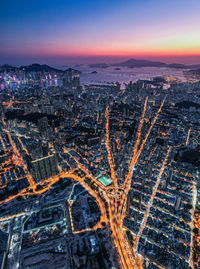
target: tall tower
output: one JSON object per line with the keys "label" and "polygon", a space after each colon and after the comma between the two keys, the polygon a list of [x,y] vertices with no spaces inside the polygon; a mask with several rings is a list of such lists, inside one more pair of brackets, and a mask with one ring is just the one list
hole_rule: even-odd
{"label": "tall tower", "polygon": [[37,182],[41,182],[45,179],[49,178],[52,176],[56,175],[58,172],[57,164],[57,160],[55,154],[52,154],[39,159],[37,159],[31,162],[31,166],[30,170],[32,174],[35,181]]}

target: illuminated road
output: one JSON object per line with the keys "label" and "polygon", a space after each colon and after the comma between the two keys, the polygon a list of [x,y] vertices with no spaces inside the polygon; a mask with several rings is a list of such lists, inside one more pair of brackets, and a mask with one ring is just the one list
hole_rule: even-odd
{"label": "illuminated road", "polygon": [[186,142],[186,147],[189,143],[189,142],[191,131],[191,127],[188,131]]}
{"label": "illuminated road", "polygon": [[118,186],[118,184],[115,170],[114,159],[111,151],[110,140],[109,122],[109,107],[107,107],[106,110],[105,114],[106,118],[106,131],[105,144],[108,156],[108,160],[110,168],[111,175],[112,181],[113,181],[115,190],[117,190]]}
{"label": "illuminated road", "polygon": [[196,212],[194,216],[194,228],[198,229],[197,230],[197,233],[195,235],[193,239],[196,244],[195,243],[194,253],[196,253],[197,261],[195,263],[196,267],[194,268],[198,268],[198,264],[200,261],[200,255],[199,257],[200,251],[199,252],[200,246],[200,213],[198,213]]}
{"label": "illuminated road", "polygon": [[[191,218],[190,227],[192,232],[194,228],[197,228],[199,231],[199,236],[200,234],[200,217],[199,219],[199,223],[198,221],[196,222],[195,214],[195,210],[197,202],[197,184],[194,179],[192,188],[193,196],[192,203],[193,207],[191,211]],[[190,234],[192,235],[190,246],[190,256],[189,263],[191,268],[194,269],[194,260],[193,258],[194,244],[195,239],[199,248],[200,246],[200,239],[198,243],[198,238],[199,240],[200,236],[199,237],[193,234],[195,233]]]}
{"label": "illuminated road", "polygon": [[4,142],[1,135],[0,134],[0,138],[4,151],[7,152],[7,150],[5,146]]}
{"label": "illuminated road", "polygon": [[149,158],[149,162],[151,160],[157,148],[157,146],[155,146]]}
{"label": "illuminated road", "polygon": [[149,215],[150,209],[152,205],[157,192],[158,187],[160,183],[162,175],[165,169],[169,155],[171,151],[171,147],[170,146],[167,152],[166,156],[163,162],[159,173],[157,178],[155,186],[154,186],[152,194],[149,202],[147,206],[146,211],[144,215],[143,221],[142,221],[139,232],[138,232],[136,244],[135,248],[137,249],[140,237],[141,236],[144,229]]}
{"label": "illuminated road", "polygon": [[[92,230],[102,227],[102,223],[108,224],[112,233],[112,237],[119,256],[119,261],[121,265],[121,268],[128,269],[133,269],[142,268],[142,263],[141,259],[130,245],[126,238],[123,226],[127,205],[127,198],[131,185],[134,168],[144,148],[146,142],[164,104],[165,99],[164,99],[154,117],[146,134],[141,142],[142,131],[148,99],[146,98],[143,111],[139,125],[135,144],[133,149],[133,153],[130,159],[130,163],[127,175],[122,186],[120,185],[116,176],[113,154],[111,150],[110,140],[109,119],[109,107],[107,107],[105,112],[106,122],[105,146],[107,151],[109,167],[110,167],[111,177],[113,182],[112,186],[104,187],[80,161],[70,153],[70,150],[64,148],[64,152],[68,154],[76,162],[77,166],[87,176],[81,177],[75,174],[73,169],[67,172],[61,172],[55,176],[43,181],[43,183],[47,184],[42,190],[36,190],[37,185],[29,173],[28,177],[30,184],[28,191],[24,191],[1,202],[0,204],[8,202],[18,196],[38,194],[39,195],[49,190],[49,188],[61,178],[64,177],[68,177],[78,182],[87,190],[90,195],[94,197],[101,211],[101,217],[100,221]],[[19,153],[8,131],[10,141],[16,156],[17,162],[27,170]],[[77,233],[82,231],[74,231],[72,217],[70,212],[70,219],[73,232]],[[160,173],[160,179],[164,170],[165,164],[165,160]],[[81,159],[84,159],[78,152]],[[157,181],[159,184],[159,176]],[[88,231],[89,229],[83,230],[84,231]],[[168,150],[167,157],[169,152]]]}
{"label": "illuminated road", "polygon": [[[112,234],[117,250],[119,254],[120,258],[121,267],[129,269],[134,268],[142,268],[142,264],[139,258],[130,246],[125,237],[123,230],[123,220],[125,216],[125,211],[127,202],[126,198],[130,188],[133,170],[140,156],[146,142],[164,104],[164,101],[162,102],[160,107],[155,116],[143,141],[142,142],[140,148],[139,146],[141,135],[142,127],[144,120],[145,113],[147,104],[147,100],[146,98],[143,112],[139,126],[136,140],[137,142],[133,150],[133,155],[131,159],[128,176],[125,181],[125,185],[122,193],[119,191],[123,189],[118,184],[116,176],[114,163],[113,156],[111,150],[110,144],[109,127],[109,108],[107,107],[105,115],[106,117],[106,137],[105,141],[109,164],[114,187],[113,192],[110,189],[106,191],[102,191],[102,187],[98,189],[98,196],[104,199],[107,203],[107,213],[109,217],[109,223]],[[79,168],[83,171],[86,169],[82,166],[76,158],[76,162],[79,164]],[[103,201],[100,199],[98,204],[100,204],[102,208],[105,208]],[[87,185],[87,190],[91,192],[91,187]],[[96,182],[96,177],[92,179]],[[95,196],[97,196],[97,192],[95,190]],[[90,173],[89,175],[90,179],[91,177]]]}
{"label": "illuminated road", "polygon": [[121,146],[120,148],[120,140],[119,136],[116,140],[117,145],[117,149],[120,150]]}
{"label": "illuminated road", "polygon": [[[145,144],[157,119],[162,108],[164,104],[165,99],[164,99],[160,107],[156,113],[154,118],[139,148],[136,152],[133,149],[133,155],[131,159],[131,162],[129,167],[129,171],[123,185],[124,189],[124,194],[122,198],[122,200],[119,207],[119,212],[120,216],[126,217],[125,216],[127,201],[128,194],[131,186],[132,178],[134,169],[143,150]],[[143,116],[144,112],[143,112],[138,130],[137,137],[136,141],[138,141],[138,136],[140,139],[141,135],[141,131],[143,123]],[[145,100],[144,111],[146,110],[146,102]]]}

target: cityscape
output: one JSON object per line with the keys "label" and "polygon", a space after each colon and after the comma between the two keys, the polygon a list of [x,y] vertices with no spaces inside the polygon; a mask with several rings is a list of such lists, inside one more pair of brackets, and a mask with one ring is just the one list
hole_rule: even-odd
{"label": "cityscape", "polygon": [[[185,0],[167,4],[157,0],[136,2],[127,0],[105,1],[58,1],[57,7],[53,1],[14,1],[2,3],[0,22],[5,26],[0,31],[2,38],[0,49],[0,269],[188,269],[200,269],[200,59],[199,20],[200,4],[197,0],[191,0],[190,4]],[[190,26],[184,21],[178,21],[187,15]],[[161,10],[165,10],[165,14],[160,14]],[[163,32],[157,26],[159,22]]]}

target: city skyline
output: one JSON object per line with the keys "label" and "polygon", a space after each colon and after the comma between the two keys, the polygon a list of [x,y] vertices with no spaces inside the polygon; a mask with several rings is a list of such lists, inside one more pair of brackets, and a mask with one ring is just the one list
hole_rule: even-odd
{"label": "city skyline", "polygon": [[200,63],[200,39],[199,30],[200,20],[199,16],[200,4],[198,0],[186,1],[177,0],[172,3],[155,0],[148,1],[104,1],[60,1],[58,2],[45,0],[41,2],[37,1],[32,2],[20,1],[16,2],[12,0],[8,4],[4,1],[2,4],[0,21],[2,26],[0,30],[2,40],[0,53],[1,63],[18,64],[37,62],[54,64],[62,64],[66,62],[76,62],[76,59],[81,62],[102,61],[115,61],[119,59],[127,59],[131,57],[144,59],[160,59],[166,62],[195,63]]}
{"label": "city skyline", "polygon": [[152,0],[35,0],[3,1],[0,12],[0,117],[0,269],[60,269],[200,269],[200,30],[200,0],[176,0],[172,1]]}

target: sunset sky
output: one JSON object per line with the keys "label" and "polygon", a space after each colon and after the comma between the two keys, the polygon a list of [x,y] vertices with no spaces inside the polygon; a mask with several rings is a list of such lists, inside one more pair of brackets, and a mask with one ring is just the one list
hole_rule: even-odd
{"label": "sunset sky", "polygon": [[200,0],[194,0],[107,0],[17,0],[2,0],[0,11],[0,35],[1,39],[0,48],[0,63],[20,64],[36,62],[35,61],[51,63],[60,63],[67,59],[87,59],[95,59],[99,61],[104,58],[111,59],[125,58],[127,59],[131,57],[146,59],[164,59],[168,62],[172,61],[191,63],[200,63]]}

